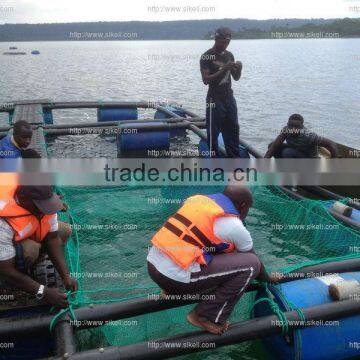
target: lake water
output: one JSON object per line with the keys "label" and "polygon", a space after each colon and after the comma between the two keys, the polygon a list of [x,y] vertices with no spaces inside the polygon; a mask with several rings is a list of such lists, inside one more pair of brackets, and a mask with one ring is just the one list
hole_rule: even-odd
{"label": "lake water", "polygon": [[[207,89],[202,83],[199,68],[199,56],[213,44],[209,41],[139,41],[134,42],[58,42],[16,43],[18,49],[29,52],[34,49],[40,50],[40,56],[0,56],[0,102],[24,99],[49,98],[54,101],[106,100],[127,101],[177,101],[199,115],[205,115],[204,103]],[[229,47],[236,59],[244,62],[243,77],[239,82],[233,82],[234,93],[238,103],[241,136],[263,152],[267,145],[285,124],[289,115],[296,112],[303,114],[309,128],[336,141],[355,147],[359,147],[360,87],[360,39],[310,40],[262,40],[232,41]],[[114,139],[91,135],[74,137],[64,136],[51,141],[50,150],[53,156],[117,156]],[[285,255],[281,251],[288,239],[273,236],[268,228],[263,226],[265,215],[256,209],[251,212],[250,224],[259,252],[270,264],[281,262]],[[216,352],[189,356],[190,359],[266,359],[265,353],[258,343],[250,343],[241,351],[238,346],[221,349]],[[56,122],[63,123],[95,121],[97,111],[84,109],[80,111],[64,110],[54,112]],[[195,139],[190,136],[181,142],[184,147],[195,146]],[[15,44],[0,43],[0,53]],[[143,240],[150,235],[134,234]],[[0,114],[0,123],[5,124],[6,118]]]}
{"label": "lake water", "polygon": [[[199,68],[199,56],[213,45],[211,41],[141,41],[115,42],[72,42],[0,43],[0,54],[13,44],[28,53],[35,48],[41,51],[39,56],[0,56],[0,102],[22,99],[49,98],[55,101],[98,100],[113,100],[176,101],[200,115],[206,113],[204,104],[207,88],[202,83]],[[233,83],[234,93],[238,103],[241,136],[263,152],[268,144],[285,124],[290,113],[299,113],[304,116],[308,127],[322,135],[350,146],[359,147],[360,91],[360,39],[301,39],[297,40],[233,40],[229,47],[237,60],[241,60],[244,64],[242,80]],[[55,112],[57,122],[90,121],[95,118],[95,111],[85,110],[80,112],[60,111]],[[60,144],[71,148],[71,140],[66,138]],[[104,154],[110,156],[114,153],[110,150]],[[102,141],[104,149],[109,145]],[[0,121],[6,121],[2,115]]]}

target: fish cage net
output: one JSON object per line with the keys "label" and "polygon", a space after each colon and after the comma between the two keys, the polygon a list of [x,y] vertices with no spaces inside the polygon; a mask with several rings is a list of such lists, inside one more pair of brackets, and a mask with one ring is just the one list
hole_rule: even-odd
{"label": "fish cage net", "polygon": [[[71,274],[78,280],[79,289],[74,300],[76,306],[124,301],[160,293],[160,288],[148,277],[146,260],[151,244],[151,238],[167,219],[180,207],[183,200],[192,195],[221,192],[223,188],[219,186],[197,186],[149,187],[132,186],[128,187],[69,187],[60,189],[70,210],[61,219],[71,223],[73,234],[66,248],[66,255]],[[247,227],[253,237],[255,250],[268,271],[278,271],[287,272],[306,265],[358,257],[356,250],[360,243],[360,232],[345,226],[330,215],[327,209],[328,202],[308,199],[298,201],[291,198],[278,188],[254,186],[252,190],[254,198],[254,204],[246,220]],[[157,339],[195,330],[186,320],[186,315],[194,305],[182,307],[111,322],[95,330],[80,331],[79,347],[91,347],[92,338],[95,346],[108,344],[118,346]],[[235,321],[249,319],[255,293],[248,293],[241,298],[230,320]],[[237,352],[242,351],[253,344],[246,343],[236,347]],[[226,351],[232,351],[230,346]]]}

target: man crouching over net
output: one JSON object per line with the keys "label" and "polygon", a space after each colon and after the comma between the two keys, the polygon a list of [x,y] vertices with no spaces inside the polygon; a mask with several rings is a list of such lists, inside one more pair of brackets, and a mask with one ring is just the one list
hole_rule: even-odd
{"label": "man crouching over net", "polygon": [[253,242],[250,234],[243,223],[253,203],[252,195],[249,189],[243,186],[230,185],[221,193],[209,195],[196,195],[188,198],[177,212],[169,218],[152,239],[152,247],[147,258],[149,275],[166,294],[194,294],[207,293],[207,299],[200,302],[187,316],[187,320],[193,325],[214,334],[220,334],[227,330],[229,326],[228,320],[235,306],[251,282],[256,279],[268,282],[278,282],[279,275],[268,275],[263,265],[253,250]]}

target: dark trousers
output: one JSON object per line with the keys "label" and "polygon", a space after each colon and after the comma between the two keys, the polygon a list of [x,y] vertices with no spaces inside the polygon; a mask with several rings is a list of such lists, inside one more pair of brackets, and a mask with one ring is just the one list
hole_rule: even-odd
{"label": "dark trousers", "polygon": [[[306,158],[306,155],[299,150],[292,147],[286,144],[282,144],[280,148],[274,155],[275,158]],[[269,147],[274,143],[270,143],[268,147]]]}
{"label": "dark trousers", "polygon": [[201,271],[196,273],[192,273],[190,283],[184,283],[172,280],[162,274],[150,263],[148,263],[148,271],[151,278],[164,290],[169,294],[185,295],[189,294],[203,294],[195,310],[198,315],[215,323],[224,324],[231,314],[235,306],[249,284],[253,280],[257,277],[260,271],[261,265],[260,261],[254,253],[243,253],[236,252],[228,254],[222,254],[214,256],[213,260],[206,266],[201,266]]}
{"label": "dark trousers", "polygon": [[281,151],[281,158],[306,158],[305,154],[298,150],[294,148],[290,147],[284,147]]}
{"label": "dark trousers", "polygon": [[208,141],[209,151],[217,156],[220,156],[218,149],[218,137],[221,132],[222,134],[226,151],[229,158],[239,157],[239,127],[236,100],[232,94],[222,100],[213,98],[207,95],[206,104],[206,120]]}

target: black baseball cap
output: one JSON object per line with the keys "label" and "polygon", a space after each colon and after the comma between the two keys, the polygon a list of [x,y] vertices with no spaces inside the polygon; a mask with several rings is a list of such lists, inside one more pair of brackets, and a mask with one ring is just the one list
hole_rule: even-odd
{"label": "black baseball cap", "polygon": [[39,210],[44,214],[54,214],[63,209],[63,203],[58,195],[54,193],[52,186],[20,186],[17,191],[17,196],[22,198],[26,198],[32,201]]}
{"label": "black baseball cap", "polygon": [[226,27],[221,27],[217,29],[216,28],[215,35],[215,39],[218,39],[231,40],[232,34],[232,30]]}

